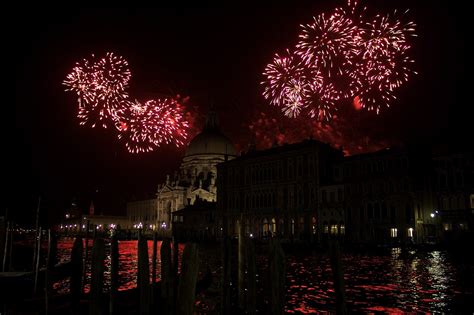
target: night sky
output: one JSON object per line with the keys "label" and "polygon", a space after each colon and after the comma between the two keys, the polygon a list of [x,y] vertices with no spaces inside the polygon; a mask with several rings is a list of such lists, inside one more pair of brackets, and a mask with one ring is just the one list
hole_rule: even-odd
{"label": "night sky", "polygon": [[[131,9],[77,9],[17,8],[12,11],[13,20],[3,30],[12,54],[11,58],[15,74],[15,97],[13,106],[4,103],[4,108],[9,108],[6,119],[4,155],[7,178],[6,201],[3,206],[18,221],[32,223],[38,196],[42,196],[42,222],[53,222],[74,199],[85,210],[94,198],[96,212],[107,214],[125,214],[125,201],[151,196],[167,174],[178,168],[184,150],[167,145],[149,154],[130,155],[112,130],[90,129],[79,127],[76,116],[77,104],[73,94],[65,92],[61,82],[77,61],[94,53],[101,55],[108,51],[124,56],[128,60],[132,73],[130,92],[132,98],[143,100],[159,95],[186,95],[202,117],[212,103],[220,117],[223,132],[242,150],[251,139],[248,126],[267,106],[261,94],[261,73],[274,54],[296,44],[300,23],[309,23],[314,15],[331,10],[343,1],[314,1],[254,6],[199,8],[194,7]],[[418,74],[402,88],[398,102],[389,110],[378,116],[359,112],[349,113],[347,122],[357,121],[356,127],[372,138],[388,144],[401,143],[459,150],[471,148],[468,108],[472,103],[467,97],[465,40],[468,32],[460,13],[468,8],[451,8],[452,4],[438,1],[365,1],[367,5],[382,12],[391,12],[394,8],[411,9],[410,15],[417,25],[418,38],[413,41],[413,54]]]}

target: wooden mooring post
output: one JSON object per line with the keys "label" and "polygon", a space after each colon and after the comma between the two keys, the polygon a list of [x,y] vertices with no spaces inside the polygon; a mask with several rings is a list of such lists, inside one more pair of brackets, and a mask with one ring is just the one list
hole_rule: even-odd
{"label": "wooden mooring post", "polygon": [[161,313],[167,315],[172,314],[173,308],[173,303],[174,299],[173,294],[172,264],[171,259],[171,241],[167,238],[162,241],[160,254],[161,258],[161,299],[163,303],[160,308]]}
{"label": "wooden mooring post", "polygon": [[153,243],[152,262],[152,283],[153,285],[156,281],[157,269],[157,232],[154,232],[153,235]]}
{"label": "wooden mooring post", "polygon": [[150,276],[148,254],[148,249],[146,237],[144,237],[140,230],[138,238],[138,261],[137,284],[139,292],[139,311],[141,315],[150,314],[150,306],[151,302],[150,289]]}
{"label": "wooden mooring post", "polygon": [[77,237],[74,242],[73,247],[71,253],[71,276],[70,285],[71,303],[72,309],[78,309],[79,307],[82,290],[83,254],[83,242],[81,237]]}
{"label": "wooden mooring post", "polygon": [[270,282],[271,280],[270,288],[271,294],[270,298],[271,302],[271,314],[275,314],[275,315],[284,313],[284,303],[285,299],[284,295],[285,291],[285,279],[286,275],[285,266],[285,255],[278,239],[272,239],[270,245],[270,254],[269,258],[270,268]]}
{"label": "wooden mooring post", "polygon": [[91,221],[87,220],[86,225],[85,243],[84,250],[84,262],[82,266],[83,267],[82,274],[83,277],[82,280],[81,286],[83,293],[85,288],[87,277],[86,278],[87,271],[87,267],[89,248],[89,232],[90,222]]}
{"label": "wooden mooring post", "polygon": [[247,305],[246,309],[249,314],[256,314],[256,262],[255,243],[253,239],[248,239],[247,242],[247,283]]}
{"label": "wooden mooring post", "polygon": [[246,260],[246,241],[245,230],[245,226],[242,215],[239,221],[238,232],[238,263],[237,267],[238,267],[237,273],[238,304],[240,309],[243,310],[245,307],[245,292],[246,286],[245,288]]}
{"label": "wooden mooring post", "polygon": [[90,301],[89,302],[89,314],[94,315],[102,314],[103,310],[102,291],[103,290],[104,274],[105,247],[103,238],[95,238],[92,250],[91,271]]}
{"label": "wooden mooring post", "polygon": [[192,243],[187,243],[184,249],[182,262],[181,269],[181,273],[179,281],[178,296],[177,301],[176,314],[181,315],[192,315],[194,311],[196,287],[199,263],[198,254],[198,250],[197,245]]}
{"label": "wooden mooring post", "polygon": [[40,264],[40,257],[41,245],[42,231],[41,227],[39,227],[37,237],[36,244],[37,242],[35,249],[36,247],[36,253],[34,273],[34,287],[33,294],[36,295],[37,291],[38,280]]}
{"label": "wooden mooring post", "polygon": [[119,256],[119,252],[117,236],[115,231],[114,231],[111,238],[110,249],[110,255],[111,259],[110,266],[110,279],[111,277],[110,287],[109,312],[111,315],[120,313],[117,307],[118,278]]}
{"label": "wooden mooring post", "polygon": [[340,248],[337,240],[332,239],[329,243],[330,249],[330,258],[332,271],[333,275],[334,289],[336,297],[336,314],[347,314],[346,302],[344,288],[344,274],[342,266]]}
{"label": "wooden mooring post", "polygon": [[45,311],[47,315],[49,311],[49,299],[51,294],[52,288],[52,283],[50,278],[50,274],[56,263],[57,249],[57,241],[53,231],[50,228],[48,231],[48,250],[46,258],[45,282]]}

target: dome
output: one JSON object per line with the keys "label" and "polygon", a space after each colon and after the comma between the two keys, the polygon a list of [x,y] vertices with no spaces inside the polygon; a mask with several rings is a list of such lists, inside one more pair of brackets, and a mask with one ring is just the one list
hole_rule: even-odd
{"label": "dome", "polygon": [[185,156],[199,155],[203,154],[220,155],[225,155],[236,156],[236,152],[234,146],[229,139],[216,130],[204,129],[201,133],[194,137],[187,148]]}

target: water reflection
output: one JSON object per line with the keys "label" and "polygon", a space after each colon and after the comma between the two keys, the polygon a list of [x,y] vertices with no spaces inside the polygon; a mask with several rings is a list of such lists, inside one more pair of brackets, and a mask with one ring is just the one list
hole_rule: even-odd
{"label": "water reflection", "polygon": [[[436,251],[430,252],[402,252],[398,249],[394,249],[389,255],[344,255],[343,262],[345,272],[344,276],[346,288],[346,296],[348,309],[352,311],[369,312],[380,311],[392,313],[419,312],[451,312],[456,311],[456,301],[465,299],[464,293],[474,298],[472,290],[461,289],[461,280],[458,271],[445,252]],[[286,311],[290,313],[312,313],[322,310],[335,310],[335,301],[330,264],[328,257],[302,256],[290,256],[288,267],[289,296]]]}
{"label": "water reflection", "polygon": [[[347,254],[343,256],[343,261],[347,308],[352,312],[424,313],[441,312],[455,313],[469,311],[474,311],[473,302],[472,275],[466,277],[473,269],[472,265],[463,267],[444,251],[403,251],[399,249],[394,249],[384,254]],[[305,253],[287,255],[287,300],[285,311],[294,314],[304,314],[335,311],[335,298],[330,260],[324,255],[314,255]],[[202,267],[210,266],[214,276],[212,287],[197,297],[196,312],[201,313],[217,312],[221,293],[219,281],[221,274],[220,245],[209,248],[202,246],[200,250],[200,260]],[[119,291],[136,287],[137,241],[119,241]],[[258,255],[257,293],[265,305],[269,303],[265,296],[265,276],[268,272],[266,255]],[[62,261],[69,259],[73,239],[59,241],[58,251]],[[111,254],[107,253],[105,281],[106,289],[110,281],[109,267]],[[59,292],[68,292],[68,280],[54,285]],[[158,242],[158,255],[157,274],[159,280],[160,270],[159,252],[162,245]],[[148,241],[150,264],[152,255],[152,241]],[[180,256],[184,245],[180,244],[179,250]],[[90,284],[90,266],[87,275]],[[92,241],[88,246],[92,248]]]}
{"label": "water reflection", "polygon": [[[136,287],[137,279],[137,265],[138,261],[137,250],[137,241],[119,241],[119,266],[118,270],[119,278],[119,291],[130,289]],[[66,238],[58,242],[58,255],[60,259],[60,262],[69,261],[74,239]],[[108,291],[110,283],[110,264],[111,260],[110,253],[110,243],[106,243],[106,253],[104,279],[104,288]],[[90,263],[93,241],[89,239],[89,251],[86,272],[86,278],[85,291],[88,292],[89,290],[91,280]],[[54,289],[59,293],[65,293],[69,292],[69,278],[54,285]],[[160,281],[161,269],[160,251],[161,249],[161,240],[157,244],[157,281]],[[150,281],[151,281],[153,246],[153,241],[148,239],[148,252],[150,271]],[[178,260],[180,264],[184,244],[179,244],[178,249]],[[85,249],[85,239],[82,243]]]}

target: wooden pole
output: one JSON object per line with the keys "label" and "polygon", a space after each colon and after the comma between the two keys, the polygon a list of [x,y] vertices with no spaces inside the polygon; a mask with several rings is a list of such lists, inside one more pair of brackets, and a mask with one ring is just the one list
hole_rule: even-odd
{"label": "wooden pole", "polygon": [[222,297],[222,314],[231,314],[231,285],[232,287],[231,280],[231,262],[232,246],[230,237],[224,234],[223,243],[223,250],[222,248],[223,256],[223,277],[222,286],[223,284],[222,292],[223,296]]}
{"label": "wooden pole", "polygon": [[167,238],[162,241],[160,255],[161,253],[161,296],[163,303],[163,305],[161,309],[162,313],[167,315],[172,313],[173,301],[174,300],[173,295],[172,273],[171,250],[171,241]]}
{"label": "wooden pole", "polygon": [[10,235],[10,222],[7,222],[5,233],[5,242],[2,267],[2,272],[5,272],[7,267],[7,262],[9,245],[10,239],[9,241]]}
{"label": "wooden pole", "polygon": [[188,243],[184,249],[181,269],[181,273],[179,282],[178,295],[177,314],[180,315],[192,315],[194,310],[195,300],[195,296],[197,279],[199,263],[198,256],[198,249],[196,244]]}
{"label": "wooden pole", "polygon": [[12,224],[10,228],[10,238],[8,253],[9,260],[8,261],[8,270],[13,270],[13,256],[12,249],[13,251],[14,233],[14,222],[12,222]]}
{"label": "wooden pole", "polygon": [[50,271],[54,268],[56,261],[56,243],[53,231],[50,229],[48,229],[48,248],[46,265],[45,276],[45,308],[46,314],[48,314],[49,308],[49,297],[51,293],[52,289],[52,285],[50,282]]}
{"label": "wooden pole", "polygon": [[41,200],[41,196],[39,196],[38,200],[38,204],[36,213],[35,228],[35,239],[33,251],[33,264],[32,268],[34,271],[36,266],[36,262],[37,256],[36,258],[37,250],[37,244],[39,224],[39,217]]}
{"label": "wooden pole", "polygon": [[39,227],[38,234],[38,236],[36,248],[37,252],[36,253],[36,263],[34,271],[34,293],[36,296],[37,289],[38,279],[40,263],[40,259],[41,241],[41,227]]}
{"label": "wooden pole", "polygon": [[118,275],[119,255],[118,242],[115,230],[111,238],[111,242],[110,255],[111,259],[110,268],[111,281],[110,288],[110,293],[109,310],[111,315],[119,312],[117,308],[116,302],[118,289]]}
{"label": "wooden pole", "polygon": [[86,278],[87,269],[88,258],[89,248],[89,232],[90,222],[91,221],[87,220],[86,225],[85,245],[84,256],[84,261],[82,265],[83,270],[82,271],[82,281],[81,288],[82,286],[82,291],[83,293],[85,288],[87,277]]}
{"label": "wooden pole", "polygon": [[100,238],[95,238],[92,250],[91,273],[90,301],[89,304],[89,314],[94,315],[98,314],[102,314],[103,307],[102,302],[102,293],[104,278],[104,269],[105,251],[105,247],[104,240]]}
{"label": "wooden pole", "polygon": [[344,280],[343,269],[342,267],[340,249],[337,240],[330,240],[330,254],[331,266],[333,275],[334,287],[336,298],[336,314],[347,314],[346,302],[345,298],[344,285]]}
{"label": "wooden pole", "polygon": [[285,281],[286,274],[285,271],[285,256],[282,248],[278,239],[272,239],[271,243],[270,256],[270,263],[271,295],[271,310],[272,314],[283,314],[284,310],[284,303]]}
{"label": "wooden pole", "polygon": [[173,300],[171,301],[173,309],[174,310],[176,309],[176,305],[177,303],[176,299],[178,295],[178,280],[179,258],[179,245],[176,236],[173,236],[173,257],[172,278],[172,285],[173,289],[172,298]]}
{"label": "wooden pole", "polygon": [[149,267],[148,252],[147,241],[140,230],[138,240],[138,263],[137,284],[140,296],[139,300],[140,302],[139,306],[140,314],[150,314],[150,274]]}
{"label": "wooden pole", "polygon": [[238,284],[238,303],[239,307],[243,310],[245,306],[245,274],[246,270],[245,239],[245,229],[243,221],[243,217],[241,216],[239,221],[238,232],[238,280],[237,278]]}
{"label": "wooden pole", "polygon": [[247,255],[247,278],[248,282],[247,289],[248,287],[247,296],[247,312],[250,314],[256,314],[256,263],[255,244],[254,240],[251,239],[247,240],[248,247],[247,245],[248,250]]}
{"label": "wooden pole", "polygon": [[83,242],[81,237],[77,237],[74,242],[73,247],[71,253],[71,282],[70,286],[71,300],[71,304],[73,310],[79,308],[81,295],[83,291],[82,286],[83,259]]}
{"label": "wooden pole", "polygon": [[156,281],[156,277],[157,261],[157,232],[154,232],[153,235],[153,245],[152,264],[152,283],[153,285]]}

